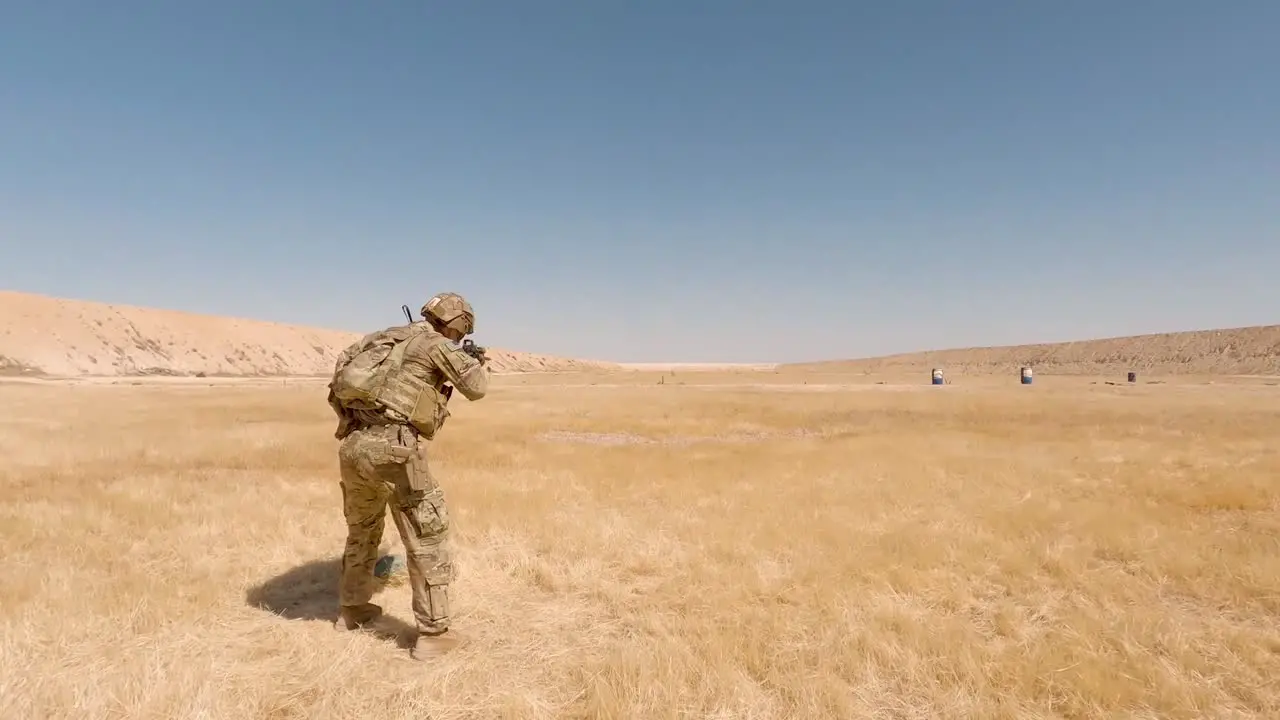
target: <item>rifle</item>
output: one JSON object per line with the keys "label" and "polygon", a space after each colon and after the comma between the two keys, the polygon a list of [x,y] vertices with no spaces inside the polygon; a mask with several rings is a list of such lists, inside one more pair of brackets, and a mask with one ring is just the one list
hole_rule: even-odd
{"label": "rifle", "polygon": [[461,344],[461,349],[478,361],[482,363],[486,362],[486,348],[475,344],[473,340],[469,339],[464,339]]}
{"label": "rifle", "polygon": [[[473,340],[469,339],[464,339],[461,344],[461,349],[482,364],[488,362],[485,356],[486,348],[475,344]],[[452,396],[454,389],[450,384],[446,383],[442,386],[441,391],[445,398],[445,404],[447,405]]]}
{"label": "rifle", "polygon": [[408,323],[412,324],[414,321],[412,317],[410,309],[407,305],[402,305],[402,309],[406,317]]}

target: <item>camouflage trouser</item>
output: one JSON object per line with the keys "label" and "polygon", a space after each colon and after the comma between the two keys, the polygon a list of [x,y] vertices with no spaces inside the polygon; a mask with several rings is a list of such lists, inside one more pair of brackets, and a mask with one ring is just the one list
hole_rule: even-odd
{"label": "camouflage trouser", "polygon": [[449,624],[448,585],[456,575],[445,542],[450,523],[443,494],[428,468],[425,440],[419,443],[407,428],[388,424],[355,431],[340,442],[339,457],[344,509],[348,529],[339,588],[340,605],[357,606],[369,602],[375,590],[373,572],[384,530],[385,510],[388,505],[404,546],[412,593],[413,612],[420,633],[435,634],[445,631]]}

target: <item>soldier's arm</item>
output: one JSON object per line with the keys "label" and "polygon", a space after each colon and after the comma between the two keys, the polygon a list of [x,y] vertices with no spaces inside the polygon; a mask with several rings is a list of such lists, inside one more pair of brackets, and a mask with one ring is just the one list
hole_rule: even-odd
{"label": "soldier's arm", "polygon": [[473,401],[481,399],[487,394],[490,373],[486,367],[456,344],[451,342],[433,344],[425,353],[432,364],[439,368],[449,382],[469,400]]}

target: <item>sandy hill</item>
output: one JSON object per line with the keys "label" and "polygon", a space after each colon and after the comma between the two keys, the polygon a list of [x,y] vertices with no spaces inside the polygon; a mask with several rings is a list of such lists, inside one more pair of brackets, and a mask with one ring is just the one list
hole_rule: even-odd
{"label": "sandy hill", "polygon": [[830,371],[841,370],[859,370],[874,373],[927,372],[934,367],[957,373],[1016,373],[1021,366],[1031,366],[1035,372],[1082,375],[1121,374],[1131,370],[1146,374],[1263,375],[1280,375],[1280,325],[1142,335],[1059,343],[953,349],[893,355],[873,358],[785,365],[787,369]]}
{"label": "sandy hill", "polygon": [[[336,355],[360,334],[267,322],[56,298],[0,290],[0,374],[67,376],[101,375],[324,376],[331,373]],[[537,372],[615,368],[614,364],[516,352],[490,348],[491,368],[496,372]]]}

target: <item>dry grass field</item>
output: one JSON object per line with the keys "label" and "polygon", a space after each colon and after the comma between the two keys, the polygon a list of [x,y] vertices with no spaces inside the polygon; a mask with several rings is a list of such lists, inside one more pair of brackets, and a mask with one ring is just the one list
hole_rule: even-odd
{"label": "dry grass field", "polygon": [[[409,661],[402,637],[333,632],[336,560],[343,542],[332,417],[317,382],[170,383],[0,383],[0,550],[6,562],[0,601],[0,708],[4,718],[1062,718],[1280,718],[1280,387],[1260,382],[1111,386],[1043,377],[1027,388],[1011,377],[942,387],[773,374],[631,375],[498,377],[489,399],[459,403],[434,449],[435,467],[451,505],[460,578],[455,588],[456,625],[469,644],[434,665]],[[411,622],[407,586],[394,581],[376,598],[403,630]],[[400,551],[389,522],[386,551]]]}

